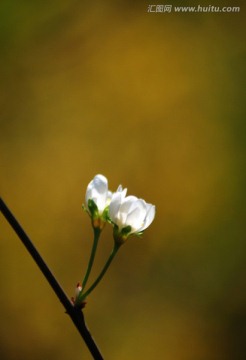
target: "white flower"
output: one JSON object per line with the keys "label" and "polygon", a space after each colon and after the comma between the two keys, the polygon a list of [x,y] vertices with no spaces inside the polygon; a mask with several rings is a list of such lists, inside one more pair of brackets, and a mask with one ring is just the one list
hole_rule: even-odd
{"label": "white flower", "polygon": [[108,181],[106,177],[102,175],[98,174],[94,178],[89,184],[86,191],[85,200],[86,205],[87,209],[91,212],[90,206],[88,206],[88,204],[89,200],[93,200],[93,201],[97,207],[99,217],[104,212],[105,208],[109,205],[112,195],[111,191],[108,190]]}
{"label": "white flower", "polygon": [[123,235],[123,240],[131,234],[136,233],[134,234],[140,233],[144,230],[151,224],[154,219],[155,215],[155,206],[151,204],[146,203],[143,199],[140,199],[134,196],[126,196],[127,189],[123,190],[120,185],[118,189],[112,196],[111,202],[109,208],[109,215],[112,221],[117,227],[117,234],[124,234],[124,229],[128,228],[126,236]]}

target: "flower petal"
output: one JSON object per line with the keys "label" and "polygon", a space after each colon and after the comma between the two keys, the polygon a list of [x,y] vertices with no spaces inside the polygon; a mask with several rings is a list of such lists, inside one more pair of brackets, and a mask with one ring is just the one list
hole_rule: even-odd
{"label": "flower petal", "polygon": [[123,200],[120,206],[119,211],[117,217],[117,225],[118,225],[120,229],[127,225],[128,225],[126,221],[128,214],[134,209],[134,205],[137,199],[135,196],[129,196],[124,199]]}
{"label": "flower petal", "polygon": [[146,205],[145,201],[141,199],[137,199],[137,201],[135,201],[133,209],[128,215],[126,221],[127,225],[130,225],[132,229],[131,233],[132,232],[138,232],[141,227],[143,226],[146,215]]}
{"label": "flower petal", "polygon": [[108,190],[108,181],[106,177],[100,174],[99,174],[95,176],[93,180],[94,186],[98,193],[104,195]]}
{"label": "flower petal", "polygon": [[122,186],[120,185],[115,193],[112,194],[112,198],[110,204],[109,211],[109,215],[112,221],[117,224],[118,215],[119,209],[126,195],[127,189],[122,189]]}
{"label": "flower petal", "polygon": [[134,208],[136,207],[136,204],[138,200],[138,198],[134,196],[127,196],[123,201],[120,208],[120,212],[123,213],[127,214],[128,213]]}
{"label": "flower petal", "polygon": [[107,196],[106,202],[106,206],[108,206],[110,203],[112,199],[112,192],[110,191],[108,191]]}
{"label": "flower petal", "polygon": [[155,206],[151,204],[147,204],[147,211],[145,219],[144,224],[139,230],[139,231],[143,231],[144,230],[153,222],[155,215],[155,210],[156,212]]}
{"label": "flower petal", "polygon": [[112,197],[109,208],[109,215],[112,221],[116,223],[118,212],[121,204],[122,198],[122,196],[120,192],[117,192],[113,194]]}

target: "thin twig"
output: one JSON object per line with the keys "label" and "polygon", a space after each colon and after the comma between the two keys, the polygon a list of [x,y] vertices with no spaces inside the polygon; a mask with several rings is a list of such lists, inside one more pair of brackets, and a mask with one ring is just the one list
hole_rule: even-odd
{"label": "thin twig", "polygon": [[10,225],[16,233],[30,254],[45,277],[56,294],[58,298],[63,305],[67,313],[70,317],[79,332],[86,344],[91,354],[95,360],[104,360],[85,323],[83,312],[80,309],[73,305],[61,287],[43,259],[23,229],[9,209],[2,199],[0,197],[0,210]]}

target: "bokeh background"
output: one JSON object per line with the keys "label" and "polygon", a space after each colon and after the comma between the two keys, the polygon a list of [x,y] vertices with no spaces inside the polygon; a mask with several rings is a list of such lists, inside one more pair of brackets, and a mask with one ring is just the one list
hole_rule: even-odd
{"label": "bokeh background", "polygon": [[[222,1],[210,5],[241,6],[241,13],[213,14],[147,13],[149,3],[142,1],[77,1],[73,0],[35,1],[2,0],[0,6],[0,113],[0,181],[1,195],[30,236],[69,296],[73,296],[76,283],[81,279],[86,268],[92,242],[92,231],[89,218],[81,209],[87,184],[98,172],[107,176],[112,191],[121,183],[129,192],[157,205],[156,219],[141,239],[132,238],[122,248],[103,281],[90,296],[85,311],[87,323],[106,359],[227,360],[246,359],[246,304],[245,183],[245,10],[242,2]],[[0,309],[0,356],[2,360],[42,359],[91,359],[90,354],[47,283],[6,221],[0,216],[0,274],[1,286]],[[108,225],[102,236],[91,280],[98,274],[112,247],[112,229]],[[198,5],[193,0],[186,4],[172,0],[171,5]]]}

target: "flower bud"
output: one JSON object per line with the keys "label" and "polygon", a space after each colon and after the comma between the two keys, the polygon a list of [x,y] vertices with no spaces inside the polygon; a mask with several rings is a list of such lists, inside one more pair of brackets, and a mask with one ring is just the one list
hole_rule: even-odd
{"label": "flower bud", "polygon": [[106,177],[102,175],[98,174],[94,178],[89,184],[86,191],[85,200],[86,208],[92,220],[92,227],[102,230],[104,226],[108,219],[108,207],[110,203],[112,195],[111,191],[108,190],[108,181]]}

